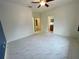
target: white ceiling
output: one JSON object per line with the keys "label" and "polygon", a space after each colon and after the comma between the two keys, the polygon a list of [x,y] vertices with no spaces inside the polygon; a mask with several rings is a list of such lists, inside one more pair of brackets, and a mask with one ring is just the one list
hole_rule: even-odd
{"label": "white ceiling", "polygon": [[[26,7],[28,6],[32,6],[33,13],[34,12],[40,12],[48,10],[54,8],[55,6],[62,5],[69,2],[74,1],[72,0],[57,0],[47,3],[51,6],[49,7],[48,8],[44,6],[40,8],[37,8],[38,4],[36,4],[30,3],[35,0],[0,0],[0,1],[4,1],[14,3],[20,4]],[[37,0],[36,0],[34,1],[39,1]]]}

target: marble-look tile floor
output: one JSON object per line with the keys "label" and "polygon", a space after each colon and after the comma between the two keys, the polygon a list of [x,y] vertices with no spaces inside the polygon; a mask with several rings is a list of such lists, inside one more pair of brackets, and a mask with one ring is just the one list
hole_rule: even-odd
{"label": "marble-look tile floor", "polygon": [[38,35],[33,35],[22,39],[18,40],[8,43],[7,48],[7,58],[5,59],[79,59],[79,44],[77,40],[78,39],[72,38],[68,38],[61,36],[53,34],[36,34]]}

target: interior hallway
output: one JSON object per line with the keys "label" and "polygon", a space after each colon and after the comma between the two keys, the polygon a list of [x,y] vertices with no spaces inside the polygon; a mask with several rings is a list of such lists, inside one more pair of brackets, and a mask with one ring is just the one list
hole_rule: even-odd
{"label": "interior hallway", "polygon": [[36,34],[22,39],[18,40],[8,43],[7,49],[8,47],[7,51],[8,51],[7,55],[7,59],[79,59],[79,41],[78,43],[77,39],[73,38],[68,38],[61,36],[50,33],[44,33],[46,34],[39,33],[41,34]]}

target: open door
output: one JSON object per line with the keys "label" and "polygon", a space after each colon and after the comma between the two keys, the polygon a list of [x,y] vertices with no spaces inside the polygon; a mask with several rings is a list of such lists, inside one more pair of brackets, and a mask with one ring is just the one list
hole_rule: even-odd
{"label": "open door", "polygon": [[6,40],[3,30],[1,22],[0,23],[0,59],[4,59],[5,55],[6,44]]}

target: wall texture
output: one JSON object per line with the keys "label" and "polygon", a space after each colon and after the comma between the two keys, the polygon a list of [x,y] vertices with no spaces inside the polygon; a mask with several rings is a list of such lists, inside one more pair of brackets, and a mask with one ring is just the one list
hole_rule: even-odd
{"label": "wall texture", "polygon": [[78,33],[77,28],[79,24],[79,5],[78,7],[79,3],[79,2],[71,2],[71,3],[60,6],[57,7],[53,9],[46,12],[42,13],[41,17],[42,21],[41,19],[42,23],[43,28],[42,26],[43,31],[48,32],[48,26],[47,28],[48,24],[48,16],[53,16],[55,21],[54,22],[54,33],[57,34],[65,36],[78,37],[79,35],[79,31]]}
{"label": "wall texture", "polygon": [[31,35],[33,30],[32,25],[33,27],[32,22],[32,13],[31,9],[17,4],[11,3],[4,2],[6,3],[2,3],[2,9],[1,7],[2,11],[2,15],[1,20],[4,31],[6,38],[8,42],[16,40],[21,38],[24,37]]}

